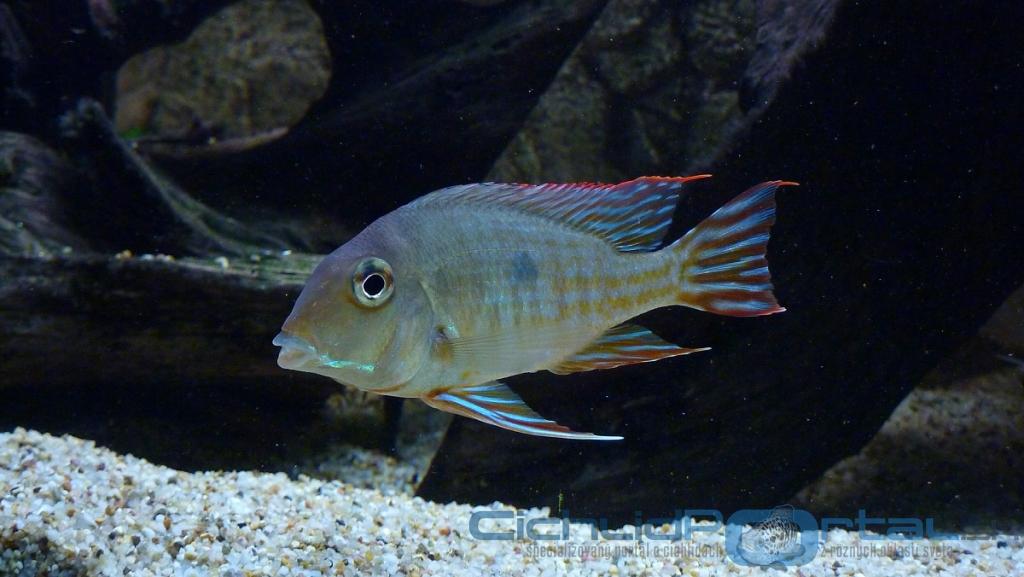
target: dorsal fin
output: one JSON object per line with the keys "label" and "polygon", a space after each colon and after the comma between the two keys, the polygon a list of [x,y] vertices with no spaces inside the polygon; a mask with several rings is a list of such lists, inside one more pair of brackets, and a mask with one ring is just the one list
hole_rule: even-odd
{"label": "dorsal fin", "polygon": [[652,251],[657,249],[669,227],[682,185],[690,181],[710,177],[706,174],[686,177],[642,177],[617,184],[592,184],[588,183],[531,185],[525,184],[483,183],[455,186],[436,191],[410,204],[409,208],[435,205],[470,204],[501,205],[548,218],[604,239],[622,252]]}
{"label": "dorsal fin", "polygon": [[662,339],[644,327],[629,323],[625,323],[610,329],[582,350],[567,358],[547,370],[556,374],[566,374],[585,371],[611,368],[624,365],[646,362],[686,354],[708,350],[707,348],[690,349],[679,347]]}

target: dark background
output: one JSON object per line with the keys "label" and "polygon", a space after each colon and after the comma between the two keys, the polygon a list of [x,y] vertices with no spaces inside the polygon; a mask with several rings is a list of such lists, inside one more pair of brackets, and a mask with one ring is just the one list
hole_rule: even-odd
{"label": "dark background", "polygon": [[[626,436],[622,443],[584,444],[526,437],[456,418],[419,493],[430,499],[554,506],[561,494],[570,513],[630,522],[636,509],[657,517],[685,507],[760,508],[782,503],[838,460],[859,450],[924,374],[966,341],[1024,279],[1024,195],[1020,194],[1024,73],[1019,27],[1024,5],[995,2],[804,2],[782,12],[774,1],[743,13],[743,2],[646,2],[633,15],[616,2],[505,2],[490,8],[455,2],[314,3],[332,55],[332,78],[325,94],[286,136],[230,155],[133,156],[95,110],[114,111],[116,67],[143,48],[183,39],[201,19],[226,3],[189,3],[155,18],[141,1],[112,30],[98,26],[85,9],[61,10],[55,2],[4,4],[4,129],[34,137],[61,161],[30,159],[29,165],[61,176],[36,191],[51,221],[27,228],[43,240],[77,238],[73,254],[44,259],[13,250],[4,255],[0,297],[12,322],[0,336],[2,393],[0,429],[25,426],[76,434],[183,469],[260,467],[310,446],[367,436],[319,426],[320,404],[333,385],[277,371],[270,342],[301,283],[301,274],[256,285],[213,270],[109,261],[120,250],[167,252],[178,257],[242,259],[266,247],[325,253],[375,218],[439,186],[492,178],[537,182],[559,179],[610,180],[646,174],[715,173],[682,200],[670,239],[755,182],[779,178],[802,183],[781,192],[769,252],[776,294],[786,314],[738,320],[676,309],[651,312],[639,322],[683,346],[712,346],[712,352],[640,366],[572,376],[526,375],[509,381],[538,412],[576,429]],[[710,31],[733,25],[754,37],[730,66],[709,68],[693,57],[631,83],[621,80],[670,50],[657,39],[662,22],[688,31],[679,53],[702,47],[691,24],[697,13],[725,14]],[[208,236],[182,217],[172,189],[206,203],[208,221],[235,216],[238,228],[218,228],[250,250]],[[722,124],[700,124],[692,110],[705,110],[712,93],[737,98]],[[693,154],[631,120],[650,113],[672,127]],[[631,15],[643,24],[606,43],[603,28],[626,22]],[[4,191],[36,186],[8,163]],[[517,156],[517,144],[533,138],[542,155],[535,165]],[[603,143],[587,165],[578,160],[596,137]],[[139,167],[157,167],[169,180],[156,180]],[[543,100],[545,94],[565,97],[562,109]],[[83,98],[96,99],[100,108],[82,108]],[[26,149],[5,142],[4,155]]]}

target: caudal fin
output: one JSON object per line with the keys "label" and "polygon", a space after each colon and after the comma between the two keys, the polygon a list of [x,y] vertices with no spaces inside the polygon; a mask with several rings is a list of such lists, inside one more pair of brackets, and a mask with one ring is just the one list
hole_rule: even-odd
{"label": "caudal fin", "polygon": [[678,253],[681,263],[680,269],[681,285],[678,297],[680,304],[701,310],[724,315],[744,317],[766,315],[784,311],[773,296],[768,265],[765,254],[770,228],[775,221],[774,193],[779,186],[797,185],[786,181],[771,181],[754,186],[722,207],[672,245],[671,249]]}

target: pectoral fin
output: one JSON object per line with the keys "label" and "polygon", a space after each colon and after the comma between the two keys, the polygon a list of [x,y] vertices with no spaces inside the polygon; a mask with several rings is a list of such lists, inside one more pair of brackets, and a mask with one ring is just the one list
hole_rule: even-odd
{"label": "pectoral fin", "polygon": [[555,366],[548,369],[551,373],[562,374],[593,370],[613,368],[618,366],[652,361],[675,356],[708,350],[708,347],[691,349],[679,347],[662,339],[646,328],[628,323],[614,327],[582,350],[565,359]]}
{"label": "pectoral fin", "polygon": [[567,439],[588,440],[622,440],[621,436],[606,436],[577,432],[542,417],[525,404],[519,396],[504,384],[499,382],[489,382],[472,386],[434,392],[422,398],[425,403],[440,410],[460,415],[513,431],[533,435]]}

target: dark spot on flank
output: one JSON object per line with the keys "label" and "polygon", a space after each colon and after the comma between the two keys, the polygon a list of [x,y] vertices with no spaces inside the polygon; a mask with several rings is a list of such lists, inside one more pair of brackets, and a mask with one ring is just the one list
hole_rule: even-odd
{"label": "dark spot on flank", "polygon": [[512,272],[513,279],[519,282],[532,282],[536,280],[538,276],[538,269],[535,261],[531,255],[524,251],[517,254],[514,259],[512,265],[513,269]]}

